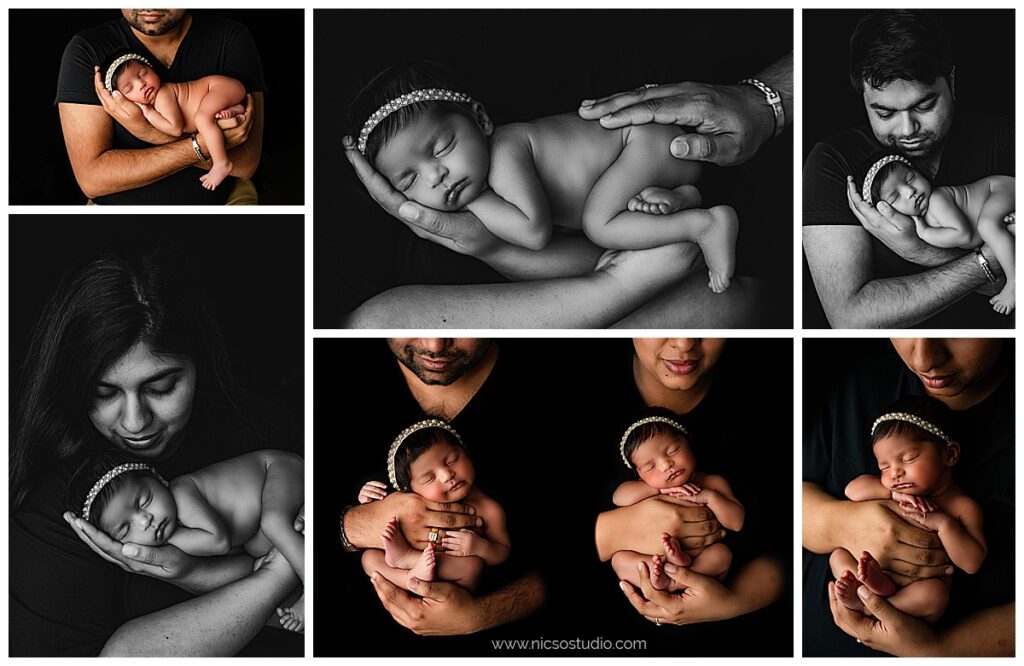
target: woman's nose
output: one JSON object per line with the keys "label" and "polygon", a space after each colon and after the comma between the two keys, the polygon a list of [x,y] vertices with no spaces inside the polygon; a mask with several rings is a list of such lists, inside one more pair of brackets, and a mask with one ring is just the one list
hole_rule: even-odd
{"label": "woman's nose", "polygon": [[696,347],[700,344],[701,339],[697,338],[677,338],[668,340],[670,346],[684,352],[689,351]]}
{"label": "woman's nose", "polygon": [[127,393],[121,421],[123,429],[127,432],[133,434],[142,432],[149,425],[151,418],[151,413],[149,408],[138,393]]}

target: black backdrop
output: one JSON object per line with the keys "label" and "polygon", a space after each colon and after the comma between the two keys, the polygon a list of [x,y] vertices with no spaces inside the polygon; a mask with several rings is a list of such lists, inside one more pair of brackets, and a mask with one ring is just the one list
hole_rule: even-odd
{"label": "black backdrop", "polygon": [[[499,124],[576,110],[581,100],[627,90],[649,82],[701,81],[728,84],[755,74],[792,48],[792,12],[788,10],[699,11],[319,10],[314,13],[315,86],[315,322],[317,327],[335,327],[346,313],[374,294],[401,284],[499,282],[503,278],[475,260],[459,256],[412,236],[402,224],[383,213],[369,198],[344,158],[341,139],[353,129],[346,124],[348,106],[357,91],[384,66],[401,59],[427,59],[451,65]],[[771,277],[777,285],[782,320],[787,322],[792,284],[792,131],[765,146],[755,161],[724,173],[708,167],[700,184],[705,202],[725,201],[737,207],[741,222],[738,264],[740,274]]]}
{"label": "black backdrop", "polygon": [[[68,42],[79,31],[115,19],[120,15],[117,9],[93,10],[17,10],[9,10],[9,52],[10,204],[17,205],[85,204],[86,198],[75,181],[66,152],[57,109],[54,102],[61,57]],[[266,85],[263,154],[260,165],[253,179],[263,204],[302,205],[304,189],[304,26],[302,10],[224,10],[209,12],[243,23],[250,31],[260,52]],[[206,10],[191,10],[197,15]]]}

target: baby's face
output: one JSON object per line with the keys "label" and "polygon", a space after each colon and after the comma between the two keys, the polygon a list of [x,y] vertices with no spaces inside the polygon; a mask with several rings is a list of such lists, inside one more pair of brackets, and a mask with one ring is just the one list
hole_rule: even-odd
{"label": "baby's face", "polygon": [[695,457],[685,437],[659,433],[640,444],[632,454],[631,459],[641,480],[653,488],[660,489],[680,486],[688,482],[693,474],[695,466]]}
{"label": "baby's face", "polygon": [[410,483],[412,491],[429,500],[440,502],[457,502],[465,498],[472,488],[475,477],[475,469],[464,449],[446,442],[441,442],[434,445],[414,460],[410,466]]}
{"label": "baby's face", "polygon": [[931,184],[915,170],[901,164],[894,168],[887,176],[881,185],[879,191],[879,200],[888,202],[896,211],[909,216],[924,216],[928,209],[928,204],[932,189]]}
{"label": "baby's face", "polygon": [[152,104],[161,85],[161,81],[152,68],[137,60],[131,60],[122,68],[117,77],[115,90],[119,91],[130,101],[142,104]]}
{"label": "baby's face", "polygon": [[873,449],[881,474],[881,483],[888,489],[911,495],[930,495],[943,482],[945,470],[953,464],[948,461],[939,446],[932,442],[903,437],[884,437],[874,444]]}
{"label": "baby's face", "polygon": [[387,142],[376,156],[376,168],[408,199],[437,210],[451,211],[460,209],[474,199],[487,187],[490,164],[490,151],[487,137],[476,121],[464,114],[434,107],[422,114]]}
{"label": "baby's face", "polygon": [[164,544],[177,527],[177,515],[176,504],[169,490],[156,478],[147,475],[132,477],[125,486],[111,498],[104,508],[99,521],[99,527],[112,538],[123,543],[129,542],[141,545],[156,546]]}

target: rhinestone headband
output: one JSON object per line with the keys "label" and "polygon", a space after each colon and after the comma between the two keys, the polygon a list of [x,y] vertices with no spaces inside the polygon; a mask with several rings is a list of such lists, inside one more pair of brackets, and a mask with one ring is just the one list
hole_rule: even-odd
{"label": "rhinestone headband", "polygon": [[652,423],[664,423],[673,427],[685,436],[690,437],[689,432],[675,420],[662,416],[652,416],[638,420],[629,426],[623,435],[620,441],[620,454],[626,466],[632,469],[633,465],[626,456],[625,451],[625,447],[627,440],[632,432],[639,427]]}
{"label": "rhinestone headband", "polygon": [[132,53],[127,53],[114,60],[112,64],[108,67],[105,78],[105,86],[109,93],[113,93],[113,74],[121,65],[131,60],[138,60],[151,68],[152,66],[148,59],[138,54]]}
{"label": "rhinestone headband", "polygon": [[427,419],[416,423],[403,430],[396,438],[391,445],[389,450],[387,468],[389,479],[392,486],[398,490],[406,490],[398,485],[395,467],[395,457],[399,449],[406,439],[414,433],[420,430],[431,428],[439,428],[448,432],[456,438],[460,445],[464,446],[460,436],[456,430],[447,422],[439,419]]}
{"label": "rhinestone headband", "polygon": [[435,101],[452,101],[470,104],[475,101],[465,94],[445,89],[429,88],[414,91],[400,96],[388,102],[371,115],[364,124],[360,132],[357,145],[360,153],[364,154],[368,138],[372,131],[390,114],[404,107],[418,102]]}
{"label": "rhinestone headband", "polygon": [[888,164],[897,161],[905,164],[910,168],[914,168],[910,161],[901,155],[891,154],[880,159],[871,166],[865,178],[862,188],[862,198],[868,205],[872,204],[871,188],[873,181],[879,170]]}
{"label": "rhinestone headband", "polygon": [[889,421],[901,421],[910,423],[940,438],[948,444],[952,441],[952,438],[937,426],[926,420],[915,415],[903,412],[891,412],[883,415],[876,419],[871,428],[871,435],[873,436],[876,430],[881,423]]}
{"label": "rhinestone headband", "polygon": [[116,466],[107,472],[95,483],[86,496],[81,517],[88,522],[92,503],[105,486],[118,476],[125,473],[133,471],[146,471],[150,472],[166,485],[167,483],[154,468],[144,463],[138,462],[129,462]]}

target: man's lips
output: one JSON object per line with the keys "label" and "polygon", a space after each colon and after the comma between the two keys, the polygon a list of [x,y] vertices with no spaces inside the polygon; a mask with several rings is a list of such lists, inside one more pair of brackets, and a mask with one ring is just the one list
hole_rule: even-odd
{"label": "man's lips", "polygon": [[442,371],[446,369],[454,362],[455,358],[437,358],[420,355],[419,354],[418,359],[421,366],[428,370],[435,371]]}
{"label": "man's lips", "polygon": [[678,375],[687,375],[695,371],[699,364],[699,360],[662,359],[663,365],[672,373]]}

